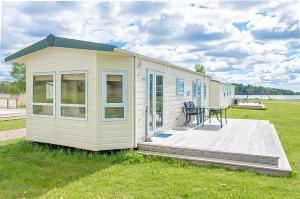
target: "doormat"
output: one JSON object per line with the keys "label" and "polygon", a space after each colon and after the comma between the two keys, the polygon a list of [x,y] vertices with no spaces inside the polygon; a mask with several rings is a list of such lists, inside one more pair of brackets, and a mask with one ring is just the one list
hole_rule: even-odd
{"label": "doormat", "polygon": [[157,135],[154,137],[167,138],[173,135],[174,134],[166,133],[161,133]]}

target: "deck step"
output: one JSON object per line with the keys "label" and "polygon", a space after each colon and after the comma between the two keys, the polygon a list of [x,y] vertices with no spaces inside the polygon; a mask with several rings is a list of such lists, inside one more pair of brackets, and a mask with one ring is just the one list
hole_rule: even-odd
{"label": "deck step", "polygon": [[191,148],[176,146],[172,146],[150,143],[152,142],[141,142],[143,143],[138,143],[138,150],[145,151],[161,153],[166,154],[171,154],[187,156],[202,158],[210,158],[222,160],[228,160],[244,162],[257,163],[261,164],[277,166],[278,162],[279,156],[259,155],[251,154],[237,153],[220,151],[204,149],[195,148]]}
{"label": "deck step", "polygon": [[147,155],[153,155],[158,156],[169,157],[182,160],[186,160],[191,163],[196,165],[205,166],[213,165],[214,166],[219,166],[231,169],[245,169],[253,171],[260,174],[270,175],[277,176],[286,176],[290,175],[291,171],[290,169],[283,169],[279,168],[275,165],[269,165],[257,163],[253,163],[238,161],[219,159],[213,158],[199,157],[183,155],[173,154],[162,153],[156,152],[139,150],[139,154],[140,153]]}

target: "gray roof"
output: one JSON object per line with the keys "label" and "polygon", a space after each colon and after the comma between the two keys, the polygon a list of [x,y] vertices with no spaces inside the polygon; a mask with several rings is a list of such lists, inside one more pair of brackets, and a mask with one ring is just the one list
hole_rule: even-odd
{"label": "gray roof", "polygon": [[52,46],[55,47],[73,48],[80,49],[92,50],[101,51],[107,51],[112,52],[117,46],[86,41],[57,37],[51,34],[46,37],[46,38],[23,49],[15,53],[10,55],[4,59],[6,63],[7,62],[32,53]]}

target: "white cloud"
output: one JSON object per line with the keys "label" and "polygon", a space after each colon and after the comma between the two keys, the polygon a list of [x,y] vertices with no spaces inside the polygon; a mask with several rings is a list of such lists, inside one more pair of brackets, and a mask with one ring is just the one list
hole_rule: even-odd
{"label": "white cloud", "polygon": [[[207,66],[210,73],[214,74],[215,78],[225,81],[261,84],[270,84],[276,87],[291,86],[300,91],[299,76],[299,59],[300,45],[299,38],[295,37],[295,29],[299,30],[298,23],[294,22],[298,20],[297,1],[258,1],[254,2],[250,1],[225,1],[151,2],[51,2],[4,2],[2,8],[2,37],[0,58],[39,40],[51,33],[59,36],[103,43],[120,42],[125,42],[124,48],[147,55],[191,68],[197,63],[201,63]],[[8,74],[7,67],[1,64],[1,73]],[[240,28],[233,23],[246,23],[245,27]]]}

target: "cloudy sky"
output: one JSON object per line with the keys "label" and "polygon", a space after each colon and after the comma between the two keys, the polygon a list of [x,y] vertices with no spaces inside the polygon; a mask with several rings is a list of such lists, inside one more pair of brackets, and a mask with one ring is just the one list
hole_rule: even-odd
{"label": "cloudy sky", "polygon": [[159,1],[151,2],[133,1],[129,2],[123,1],[103,2],[2,2],[1,9],[1,23],[0,80],[10,80],[9,73],[11,66],[2,60],[6,56],[45,37],[50,33],[57,36],[114,44],[126,49],[183,66],[192,69],[195,64],[199,63],[205,65],[209,73],[216,79],[228,82],[248,83],[258,85],[289,89],[300,92],[300,51],[299,28],[299,1],[252,1],[205,1],[165,2]]}

